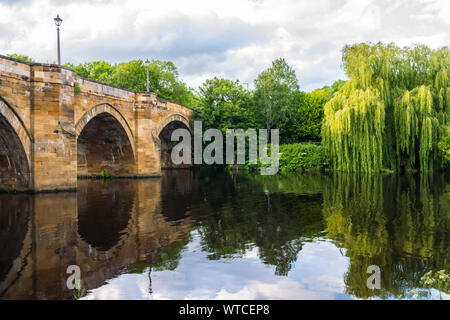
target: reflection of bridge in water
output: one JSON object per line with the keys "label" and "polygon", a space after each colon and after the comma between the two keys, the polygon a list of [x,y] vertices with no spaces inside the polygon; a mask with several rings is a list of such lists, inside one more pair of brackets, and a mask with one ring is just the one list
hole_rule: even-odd
{"label": "reflection of bridge in water", "polygon": [[[64,193],[4,196],[0,197],[0,299],[73,299],[73,292],[66,287],[66,281],[69,276],[66,272],[68,265],[78,265],[81,269],[81,274],[86,290],[97,288],[116,276],[137,262],[145,262],[151,265],[158,249],[185,237],[191,229],[190,219],[187,215],[188,204],[178,197],[176,205],[169,199],[163,200],[171,194],[164,195],[164,179],[149,179],[145,180],[115,180],[104,186],[101,181],[79,180],[77,193]],[[177,174],[178,179],[187,179],[179,184],[189,188],[189,176],[191,172],[187,171],[183,174]],[[164,209],[166,205],[170,205],[169,211]],[[166,210],[171,215],[165,216]]]}

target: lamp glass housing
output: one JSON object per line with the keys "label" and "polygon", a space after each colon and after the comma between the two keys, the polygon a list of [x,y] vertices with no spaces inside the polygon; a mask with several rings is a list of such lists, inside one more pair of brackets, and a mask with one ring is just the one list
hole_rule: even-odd
{"label": "lamp glass housing", "polygon": [[59,17],[59,13],[56,18],[54,18],[55,23],[58,28],[62,23],[63,20]]}

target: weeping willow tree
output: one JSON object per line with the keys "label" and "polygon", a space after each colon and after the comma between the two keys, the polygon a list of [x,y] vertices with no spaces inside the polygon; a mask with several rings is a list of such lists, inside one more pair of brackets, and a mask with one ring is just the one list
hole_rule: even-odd
{"label": "weeping willow tree", "polygon": [[330,153],[333,169],[347,171],[377,172],[386,169],[397,171],[402,170],[410,171],[414,170],[427,171],[443,167],[445,159],[442,152],[438,147],[438,142],[448,136],[450,91],[449,85],[450,79],[449,67],[450,56],[448,47],[432,50],[425,46],[420,46],[399,48],[393,44],[385,45],[381,43],[375,44],[362,43],[343,47],[343,68],[350,79],[324,107],[323,140]]}

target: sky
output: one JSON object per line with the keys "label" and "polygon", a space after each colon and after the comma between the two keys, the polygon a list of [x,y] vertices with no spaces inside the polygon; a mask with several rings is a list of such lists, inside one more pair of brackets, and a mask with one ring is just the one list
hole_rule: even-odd
{"label": "sky", "polygon": [[205,80],[215,76],[238,81],[252,88],[257,75],[270,66],[273,60],[282,57],[295,69],[302,90],[310,91],[346,77],[341,67],[341,51],[344,45],[368,41],[394,42],[401,47],[424,43],[433,49],[450,45],[450,1],[446,0],[277,0],[180,0],[148,1],[120,0],[0,0],[0,54],[4,55],[14,53],[28,55],[38,62],[56,62],[56,29],[53,19],[58,13],[63,20],[61,31],[61,50],[62,62],[80,63],[89,61],[102,60],[114,63],[138,59],[156,59],[173,61],[179,70],[180,78],[196,90]]}

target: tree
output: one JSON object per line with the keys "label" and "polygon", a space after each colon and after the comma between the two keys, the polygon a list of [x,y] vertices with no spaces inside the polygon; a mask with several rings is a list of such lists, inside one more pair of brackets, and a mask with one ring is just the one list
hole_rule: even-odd
{"label": "tree", "polygon": [[362,43],[345,47],[343,51],[343,64],[345,72],[350,79],[326,105],[324,110],[323,141],[330,152],[334,169],[346,171],[358,171],[373,172],[387,169],[396,171],[411,170],[429,171],[442,166],[442,156],[437,147],[437,143],[448,127],[450,94],[449,81],[450,81],[449,66],[450,53],[447,47],[436,50],[432,50],[425,46],[399,48],[393,44],[386,45]]}
{"label": "tree", "polygon": [[299,90],[299,84],[294,69],[286,63],[284,59],[280,58],[272,62],[272,66],[260,74],[255,81],[255,102],[258,108],[259,115],[266,129],[276,128],[281,129],[286,124],[293,114],[293,110],[295,95]]}
{"label": "tree", "polygon": [[110,83],[114,85],[119,87],[124,88],[135,91],[146,91],[146,66],[142,60],[132,60],[132,61],[116,64],[112,73]]}
{"label": "tree", "polygon": [[204,128],[217,128],[224,132],[228,129],[249,128],[254,128],[255,124],[253,102],[250,93],[242,88],[242,85],[237,81],[215,78],[205,81],[199,89],[199,104],[195,111],[195,118],[202,121]]}
{"label": "tree", "polygon": [[19,60],[24,62],[33,63],[34,61],[33,59],[25,55],[12,54],[8,54],[7,56],[14,59]]}
{"label": "tree", "polygon": [[[68,63],[64,65],[74,69],[76,75],[134,91],[146,91],[147,77],[147,68],[142,60],[132,60],[132,61],[120,63],[113,65],[104,61],[96,61],[75,65]],[[149,87],[150,91],[156,93],[159,97],[191,107],[197,106],[197,98],[192,89],[187,87],[186,84],[179,79],[178,71],[173,63],[168,61],[151,60],[149,67]]]}
{"label": "tree", "polygon": [[[156,93],[159,97],[192,107],[196,105],[196,98],[191,89],[186,86],[186,84],[179,80],[179,76],[178,71],[173,63],[169,61],[152,60],[149,65],[149,85],[150,91]],[[114,70],[111,76],[111,84],[121,87],[136,91],[146,91],[146,67],[142,60],[134,60],[126,63],[121,63],[115,66]]]}
{"label": "tree", "polygon": [[340,90],[346,82],[347,81],[341,80],[336,80],[331,86],[332,93],[334,94]]}
{"label": "tree", "polygon": [[94,61],[92,62],[87,62],[83,64],[75,65],[69,63],[63,64],[66,66],[74,69],[76,75],[93,80],[107,83],[111,83],[111,76],[114,70],[113,66],[107,62],[103,61]]}
{"label": "tree", "polygon": [[317,89],[310,93],[302,92],[298,97],[297,120],[295,124],[295,130],[296,134],[300,140],[307,140],[320,141],[321,137],[321,129],[324,111],[323,107],[332,97],[333,93],[331,87],[325,87],[321,89]]}
{"label": "tree", "polygon": [[325,86],[310,93],[304,92],[300,92],[296,95],[295,106],[295,118],[292,125],[295,129],[295,142],[300,141],[321,141],[321,130],[324,112],[324,106],[345,83],[347,81],[337,80],[330,86]]}

